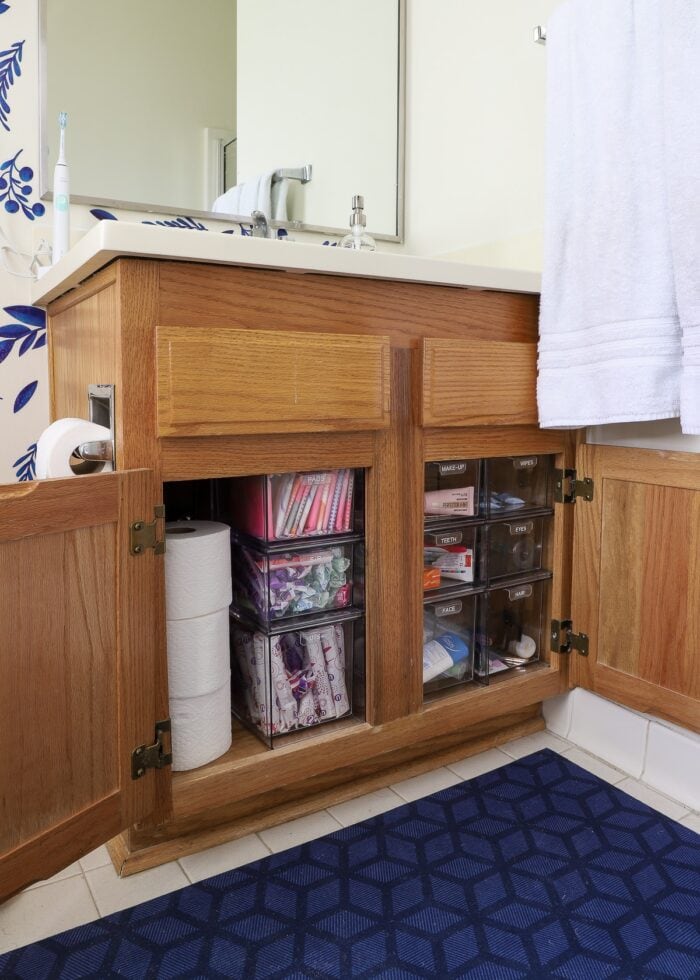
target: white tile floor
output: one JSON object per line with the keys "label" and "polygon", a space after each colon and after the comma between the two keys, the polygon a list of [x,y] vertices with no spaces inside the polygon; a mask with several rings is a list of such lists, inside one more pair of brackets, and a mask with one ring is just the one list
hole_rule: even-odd
{"label": "white tile floor", "polygon": [[101,847],[47,881],[36,884],[0,907],[0,954],[13,949],[166,893],[320,836],[497,768],[546,746],[700,834],[700,814],[690,810],[551,732],[543,731],[479,754],[297,820],[227,843],[131,877],[119,879],[114,871],[105,848]]}

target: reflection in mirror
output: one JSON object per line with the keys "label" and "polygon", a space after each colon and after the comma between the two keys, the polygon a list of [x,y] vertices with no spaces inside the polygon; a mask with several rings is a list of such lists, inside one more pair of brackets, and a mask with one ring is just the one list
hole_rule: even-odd
{"label": "reflection in mirror", "polygon": [[59,110],[68,112],[67,152],[73,201],[177,214],[240,217],[261,209],[267,217],[299,227],[328,231],[346,229],[353,193],[365,195],[370,231],[379,237],[392,238],[402,235],[402,86],[403,0],[208,0],[195,4],[190,0],[40,0],[45,57],[42,116],[42,188],[47,198],[56,157]]}

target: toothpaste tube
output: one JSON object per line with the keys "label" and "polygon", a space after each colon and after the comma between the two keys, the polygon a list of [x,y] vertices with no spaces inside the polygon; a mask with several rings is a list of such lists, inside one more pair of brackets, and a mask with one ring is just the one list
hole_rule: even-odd
{"label": "toothpaste tube", "polygon": [[474,516],[474,486],[469,486],[450,489],[424,492],[424,514],[434,516]]}
{"label": "toothpaste tube", "polygon": [[442,578],[459,581],[464,584],[471,584],[474,580],[474,573],[473,550],[462,545],[448,545],[446,546],[430,546],[424,547],[424,565],[438,569]]}

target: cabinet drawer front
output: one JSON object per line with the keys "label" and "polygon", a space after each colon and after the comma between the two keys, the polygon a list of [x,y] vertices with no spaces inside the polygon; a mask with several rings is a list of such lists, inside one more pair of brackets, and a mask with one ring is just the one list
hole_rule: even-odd
{"label": "cabinet drawer front", "polygon": [[424,339],[423,344],[422,424],[428,427],[456,427],[495,424],[537,424],[536,391],[536,344],[530,343]]}
{"label": "cabinet drawer front", "polygon": [[158,435],[213,435],[382,429],[389,425],[389,338],[356,335],[247,330],[220,328],[194,330],[184,327],[157,327],[158,413]]}

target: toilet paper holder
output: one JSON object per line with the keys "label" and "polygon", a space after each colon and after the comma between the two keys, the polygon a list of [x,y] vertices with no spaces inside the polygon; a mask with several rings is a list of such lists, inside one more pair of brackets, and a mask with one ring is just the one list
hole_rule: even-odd
{"label": "toilet paper holder", "polygon": [[111,434],[111,440],[89,441],[78,445],[74,451],[74,455],[83,461],[98,462],[111,462],[116,470],[115,437],[114,385],[108,384],[89,384],[88,389],[88,417],[90,421],[109,429]]}

